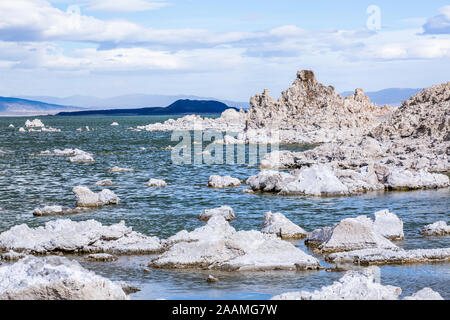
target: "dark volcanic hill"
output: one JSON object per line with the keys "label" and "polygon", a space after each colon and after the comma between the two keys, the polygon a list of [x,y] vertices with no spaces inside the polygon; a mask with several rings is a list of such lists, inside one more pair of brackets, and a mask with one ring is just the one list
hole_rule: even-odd
{"label": "dark volcanic hill", "polygon": [[183,114],[212,114],[221,113],[226,110],[232,108],[221,102],[215,101],[191,100],[179,100],[167,107],[157,107],[133,109],[121,109],[99,110],[95,110],[72,112],[63,112],[56,114],[59,116],[116,116],[151,115],[160,115]]}

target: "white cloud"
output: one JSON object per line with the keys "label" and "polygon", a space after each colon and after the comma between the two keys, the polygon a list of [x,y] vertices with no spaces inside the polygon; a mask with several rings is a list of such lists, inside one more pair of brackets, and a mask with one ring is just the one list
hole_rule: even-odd
{"label": "white cloud", "polygon": [[429,19],[428,20],[423,26],[424,32],[424,34],[450,34],[450,4],[449,6],[445,6],[439,9],[440,14],[436,16]]}
{"label": "white cloud", "polygon": [[134,12],[155,10],[169,5],[166,1],[158,0],[101,0],[78,0],[82,2],[87,2],[86,6],[87,10],[91,11],[112,12]]}

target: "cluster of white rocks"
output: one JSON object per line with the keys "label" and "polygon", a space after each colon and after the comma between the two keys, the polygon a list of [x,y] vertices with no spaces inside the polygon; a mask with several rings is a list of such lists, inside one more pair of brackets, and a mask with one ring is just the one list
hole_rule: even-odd
{"label": "cluster of white rocks", "polygon": [[78,262],[72,261],[62,257],[53,257],[39,258],[29,256],[13,264],[0,267],[0,300],[125,300],[129,298],[119,284],[111,281],[83,268]]}
{"label": "cluster of white rocks", "polygon": [[[450,105],[450,82],[425,89],[408,100],[387,119],[369,132],[362,136],[351,139],[344,139],[321,145],[311,150],[300,152],[282,151],[267,155],[260,165],[264,168],[287,168],[298,169],[323,164],[330,166],[338,177],[342,174],[347,175],[346,179],[356,180],[352,177],[360,178],[358,174],[362,170],[376,173],[377,178],[374,182],[382,184],[388,189],[399,189],[444,188],[449,186],[449,180],[447,175],[432,174],[435,172],[450,172],[449,152],[450,148],[450,116],[448,112]],[[361,179],[361,188],[371,190],[371,184],[365,179]]]}
{"label": "cluster of white rocks", "polygon": [[73,188],[73,193],[75,194],[77,202],[77,207],[98,207],[108,205],[116,205],[120,204],[120,200],[118,196],[112,191],[108,189],[105,189],[98,193],[92,192],[89,188],[81,186],[77,186]]}
{"label": "cluster of white rocks", "polygon": [[423,235],[428,236],[441,236],[450,235],[450,228],[445,221],[440,221],[426,226],[422,229],[420,233]]}
{"label": "cluster of white rocks", "polygon": [[0,251],[7,251],[12,250],[32,254],[71,253],[88,253],[131,254],[148,254],[161,252],[165,249],[162,241],[155,237],[149,237],[133,231],[131,227],[126,227],[125,222],[121,222],[110,226],[105,226],[94,220],[76,222],[68,219],[59,219],[48,222],[43,226],[35,228],[31,228],[24,224],[12,227],[11,229],[0,234]]}
{"label": "cluster of white rocks", "polygon": [[431,173],[424,169],[417,171],[417,172],[395,167],[381,166],[370,166],[362,167],[356,170],[334,168],[328,165],[313,165],[310,167],[304,167],[294,170],[289,173],[271,170],[262,170],[258,175],[250,177],[247,182],[253,191],[257,191],[277,193],[284,195],[340,196],[358,194],[371,191],[428,189],[444,188],[450,186],[450,180],[448,176],[443,174]]}
{"label": "cluster of white rocks", "polygon": [[64,157],[68,157],[68,161],[71,162],[77,162],[84,163],[93,162],[95,161],[92,154],[76,148],[75,149],[69,148],[68,148],[61,150],[62,149],[47,150],[43,151],[38,154],[33,154],[33,156],[47,156]]}
{"label": "cluster of white rocks", "polygon": [[177,131],[183,130],[187,131],[198,130],[198,131],[212,129],[219,132],[241,132],[245,129],[246,114],[243,110],[239,112],[234,109],[229,109],[224,111],[218,119],[206,118],[196,115],[190,115],[177,119],[170,119],[162,123],[156,123],[143,126],[138,126],[136,130],[143,130],[152,132],[155,131]]}
{"label": "cluster of white rocks", "polygon": [[224,176],[214,175],[210,177],[208,183],[208,187],[215,188],[219,188],[236,187],[241,185],[241,181],[239,179],[228,176]]}
{"label": "cluster of white rocks", "polygon": [[[349,271],[338,281],[334,282],[332,285],[323,287],[319,290],[312,292],[305,291],[286,293],[272,298],[272,300],[398,300],[402,293],[402,289],[398,287],[387,285],[383,285],[377,281],[381,271],[376,267],[370,267],[363,271]],[[404,300],[444,300],[440,294],[429,288],[425,288],[411,296],[405,297]]]}
{"label": "cluster of white rocks", "polygon": [[182,231],[166,241],[171,245],[170,249],[152,261],[148,266],[158,268],[170,268],[177,269],[190,268],[211,269],[229,271],[254,271],[277,270],[293,270],[316,269],[320,268],[318,260],[299,249],[290,243],[279,239],[274,235],[264,234],[257,231],[237,231],[221,216],[212,216],[206,225],[191,232]]}
{"label": "cluster of white rocks", "polygon": [[[28,128],[28,133],[29,132],[61,132],[61,130],[59,129],[54,128],[50,127],[45,127],[41,120],[37,119],[31,120],[33,121],[27,120],[25,123],[25,128],[20,126],[19,131],[20,132],[27,132],[26,128]],[[8,127],[13,128],[15,126],[11,125]]]}

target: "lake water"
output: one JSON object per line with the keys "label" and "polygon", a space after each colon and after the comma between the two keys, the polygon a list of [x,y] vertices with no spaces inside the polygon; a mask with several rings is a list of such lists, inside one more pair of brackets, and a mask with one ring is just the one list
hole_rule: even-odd
{"label": "lake water", "polygon": [[[24,125],[26,118],[0,118],[0,149],[14,152],[0,156],[0,233],[15,225],[25,223],[31,226],[38,226],[58,217],[33,217],[32,212],[36,207],[51,205],[74,206],[73,186],[86,185],[96,192],[103,188],[91,186],[98,180],[110,178],[116,184],[110,188],[121,198],[120,206],[105,207],[81,215],[71,216],[74,221],[94,219],[108,225],[125,219],[127,225],[144,234],[166,238],[183,229],[192,230],[204,224],[196,218],[204,209],[227,205],[233,207],[238,219],[231,224],[238,230],[260,229],[264,213],[268,211],[281,212],[294,222],[308,231],[336,223],[345,218],[372,214],[379,210],[388,209],[404,220],[405,240],[396,244],[406,249],[450,247],[450,237],[422,237],[418,232],[422,226],[441,220],[449,221],[450,189],[408,192],[375,193],[352,197],[328,198],[306,197],[283,197],[271,195],[242,193],[246,186],[218,190],[205,187],[210,175],[229,175],[244,180],[258,172],[258,168],[245,165],[173,165],[170,159],[171,152],[163,149],[177,143],[171,141],[171,134],[160,132],[134,132],[125,128],[163,121],[169,117],[40,117],[46,125],[61,129],[61,133],[19,133],[17,128]],[[294,272],[234,273],[154,270],[145,274],[141,265],[150,262],[151,256],[126,256],[113,263],[92,263],[75,256],[85,267],[113,280],[124,280],[140,288],[141,292],[131,295],[131,299],[266,299],[283,292],[318,289],[342,277],[343,273],[322,271]],[[450,263],[381,266],[381,283],[402,287],[404,294],[410,294],[429,286],[450,300]],[[93,154],[96,162],[84,164],[69,163],[65,157],[34,157],[29,155],[57,148],[78,148]],[[168,184],[168,188],[149,188],[144,185],[150,178],[164,179]],[[114,166],[133,168],[135,172],[111,173],[107,170]],[[216,275],[222,280],[214,285],[204,282],[208,274]],[[77,127],[91,127],[91,132],[77,132]],[[283,149],[303,150],[308,146],[290,146]],[[296,241],[296,245],[306,251],[302,241]],[[121,126],[111,127],[111,122],[118,122]],[[10,123],[14,124],[17,129],[8,129]]]}

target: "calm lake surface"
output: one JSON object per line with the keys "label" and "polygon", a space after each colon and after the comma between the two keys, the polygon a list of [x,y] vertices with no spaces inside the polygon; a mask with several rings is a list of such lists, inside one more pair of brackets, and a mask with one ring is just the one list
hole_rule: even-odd
{"label": "calm lake surface", "polygon": [[[308,231],[337,223],[345,218],[372,214],[379,210],[388,209],[404,220],[405,240],[396,244],[406,249],[450,247],[450,237],[422,237],[418,232],[422,226],[441,220],[450,221],[450,189],[408,192],[375,193],[352,197],[328,198],[306,197],[283,197],[268,195],[242,193],[246,186],[217,190],[206,187],[210,174],[229,175],[244,180],[258,172],[258,168],[245,165],[173,165],[170,159],[171,152],[163,149],[178,142],[171,141],[171,133],[155,132],[134,132],[125,128],[163,121],[170,117],[40,117],[45,125],[61,129],[61,133],[19,133],[18,128],[24,126],[26,118],[0,118],[0,149],[13,152],[0,156],[0,233],[24,222],[30,226],[39,226],[55,218],[33,217],[32,211],[37,207],[49,205],[75,206],[75,198],[71,190],[75,185],[86,185],[96,192],[103,188],[92,186],[97,180],[112,179],[115,185],[110,187],[121,199],[120,206],[105,207],[68,218],[76,221],[94,219],[106,224],[113,224],[123,220],[136,231],[165,239],[183,229],[192,230],[203,225],[196,217],[205,209],[226,205],[233,207],[238,219],[231,224],[238,230],[260,229],[263,216],[267,211],[282,212],[288,218]],[[318,289],[342,277],[344,273],[323,271],[303,272],[225,273],[212,272],[155,270],[151,273],[144,273],[141,264],[148,264],[152,256],[126,256],[113,263],[100,263],[84,262],[80,257],[69,257],[79,260],[85,267],[113,280],[124,280],[143,290],[132,295],[131,299],[267,299],[283,292]],[[450,300],[450,263],[395,265],[381,267],[381,283],[402,287],[404,295],[408,295],[429,286]],[[93,154],[96,162],[84,164],[69,163],[65,157],[34,157],[29,155],[57,148],[78,148]],[[151,178],[164,179],[168,184],[168,188],[149,188],[144,185]],[[107,173],[112,166],[134,168],[135,172]],[[204,282],[208,274],[217,276],[222,280],[214,285]],[[307,146],[287,146],[281,149],[303,150]],[[91,127],[91,132],[77,132],[77,127]],[[293,242],[307,252],[302,241]],[[111,122],[118,122],[121,126],[111,127]],[[7,128],[12,122],[16,129]]]}

